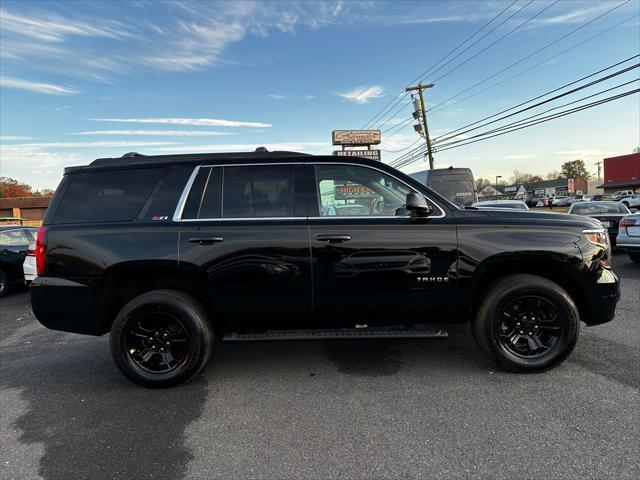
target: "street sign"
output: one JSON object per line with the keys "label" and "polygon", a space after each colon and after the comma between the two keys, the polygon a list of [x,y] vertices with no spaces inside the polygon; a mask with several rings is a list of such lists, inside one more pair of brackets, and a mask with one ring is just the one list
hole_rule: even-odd
{"label": "street sign", "polygon": [[334,130],[332,133],[332,141],[333,145],[375,145],[380,144],[381,138],[381,130]]}
{"label": "street sign", "polygon": [[568,192],[572,193],[574,191],[575,187],[575,183],[573,178],[569,178],[567,188]]}
{"label": "street sign", "polygon": [[333,156],[358,157],[363,157],[369,159],[380,161],[381,159],[380,150],[337,150],[333,152]]}

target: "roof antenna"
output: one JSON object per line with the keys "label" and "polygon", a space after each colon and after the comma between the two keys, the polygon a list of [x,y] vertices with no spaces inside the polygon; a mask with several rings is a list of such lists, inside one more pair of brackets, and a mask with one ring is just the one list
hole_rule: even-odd
{"label": "roof antenna", "polygon": [[121,159],[122,158],[126,158],[141,157],[146,155],[142,154],[141,154],[137,152],[129,152],[122,155]]}
{"label": "roof antenna", "polygon": [[257,147],[255,150],[256,153],[269,153],[266,147],[262,146],[261,147]]}

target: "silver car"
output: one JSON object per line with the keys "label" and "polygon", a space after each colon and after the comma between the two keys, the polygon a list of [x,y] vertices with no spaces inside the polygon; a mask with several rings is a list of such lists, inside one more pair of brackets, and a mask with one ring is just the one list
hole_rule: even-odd
{"label": "silver car", "polygon": [[621,250],[625,250],[633,262],[640,263],[640,213],[636,213],[625,216],[621,219],[619,223],[617,242],[617,247]]}
{"label": "silver car", "polygon": [[629,195],[621,198],[619,201],[623,204],[628,208],[631,209],[635,209],[640,208],[640,193],[636,193],[636,194]]}

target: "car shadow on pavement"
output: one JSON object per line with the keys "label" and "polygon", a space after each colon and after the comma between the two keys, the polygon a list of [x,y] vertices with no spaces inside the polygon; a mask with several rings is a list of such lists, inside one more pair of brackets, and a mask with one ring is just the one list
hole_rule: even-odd
{"label": "car shadow on pavement", "polygon": [[172,389],[152,390],[139,387],[126,380],[113,365],[108,350],[107,338],[90,338],[55,334],[49,337],[65,338],[66,342],[54,342],[20,349],[15,345],[2,350],[2,389],[17,388],[21,393],[21,398],[27,402],[28,410],[13,423],[20,432],[19,441],[23,443],[37,443],[43,445],[43,454],[40,460],[39,473],[44,479],[89,479],[110,478],[137,479],[180,478],[185,474],[191,455],[184,445],[184,428],[201,414],[206,395],[206,382],[203,376],[184,386]]}

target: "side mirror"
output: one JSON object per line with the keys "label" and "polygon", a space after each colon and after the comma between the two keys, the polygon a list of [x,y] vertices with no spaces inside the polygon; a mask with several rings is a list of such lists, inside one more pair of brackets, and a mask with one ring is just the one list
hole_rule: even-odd
{"label": "side mirror", "polygon": [[417,193],[408,193],[406,196],[406,203],[405,208],[414,216],[424,217],[430,215],[432,210],[428,204],[426,200],[421,194]]}

